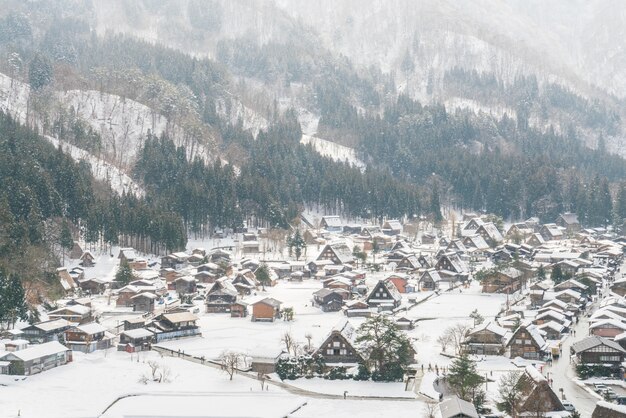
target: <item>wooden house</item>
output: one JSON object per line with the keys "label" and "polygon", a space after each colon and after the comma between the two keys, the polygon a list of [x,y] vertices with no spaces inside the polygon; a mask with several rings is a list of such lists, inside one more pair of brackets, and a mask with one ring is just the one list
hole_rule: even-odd
{"label": "wooden house", "polygon": [[137,328],[135,329],[127,330],[120,332],[120,341],[118,345],[118,351],[125,351],[130,353],[134,352],[151,350],[151,346],[155,341],[155,333],[144,328]]}
{"label": "wooden house", "polygon": [[155,294],[148,292],[143,292],[131,297],[131,301],[133,309],[133,312],[146,312],[150,313],[154,312],[155,304],[157,297]]}
{"label": "wooden house", "polygon": [[559,292],[555,294],[555,299],[559,300],[566,303],[571,304],[577,305],[585,303],[585,298],[578,292],[571,289],[567,289]]}
{"label": "wooden house", "polygon": [[270,321],[272,322],[276,319],[280,317],[281,313],[281,302],[273,298],[268,297],[256,302],[252,304],[252,322],[261,321]]}
{"label": "wooden house", "polygon": [[504,351],[504,347],[505,339],[509,331],[493,322],[486,322],[479,325],[473,329],[467,334],[462,346],[464,351],[469,354],[484,355],[501,355]]}
{"label": "wooden house", "polygon": [[561,324],[557,322],[552,321],[545,322],[537,326],[546,340],[560,340],[564,332],[566,332],[566,328]]}
{"label": "wooden house", "polygon": [[356,299],[354,300],[345,301],[343,309],[344,314],[348,317],[369,317],[372,315],[372,311],[369,306],[365,301]]}
{"label": "wooden house", "polygon": [[402,258],[397,264],[396,270],[403,271],[401,270],[412,272],[422,267],[417,256],[412,254]]}
{"label": "wooden house", "polygon": [[578,216],[574,213],[567,212],[558,216],[555,222],[557,225],[565,229],[566,233],[570,235],[577,233],[581,230],[581,226],[578,220]]}
{"label": "wooden house", "polygon": [[541,228],[539,232],[545,241],[563,240],[564,236],[563,229],[555,224],[544,224]]}
{"label": "wooden house", "polygon": [[9,362],[8,366],[5,370],[12,375],[23,375],[27,376],[39,373],[68,363],[72,361],[72,351],[57,341],[51,341],[46,343],[34,345],[25,349],[12,352],[0,353],[0,361]]}
{"label": "wooden house", "polygon": [[68,269],[65,267],[61,267],[56,269],[58,280],[65,292],[70,292],[76,289],[77,285],[73,278],[69,273]]}
{"label": "wooden house", "polygon": [[383,223],[383,224],[381,229],[384,234],[387,235],[393,236],[401,234],[403,230],[402,224],[397,220],[388,220]]}
{"label": "wooden house", "polygon": [[392,310],[401,305],[402,298],[398,290],[391,280],[379,280],[366,299],[368,306],[376,308],[380,310]]}
{"label": "wooden house", "polygon": [[450,271],[457,274],[467,274],[468,272],[467,267],[457,254],[451,253],[445,253],[440,255],[434,267],[437,270],[445,270]]}
{"label": "wooden house", "polygon": [[421,289],[426,291],[438,289],[441,278],[438,271],[434,267],[423,272],[419,278],[419,285]]}
{"label": "wooden house", "polygon": [[571,355],[575,355],[577,363],[582,364],[608,364],[619,365],[625,360],[626,354],[626,350],[618,343],[607,338],[600,337],[594,335],[583,339],[572,344],[570,348]]}
{"label": "wooden house", "polygon": [[365,364],[365,359],[355,346],[356,331],[349,321],[343,320],[334,327],[315,352],[313,356],[318,355],[322,357],[327,365],[331,366],[339,364],[345,367],[349,365]]}
{"label": "wooden house", "polygon": [[343,305],[344,299],[340,293],[331,289],[323,288],[313,293],[313,300],[314,306],[317,306],[325,312],[333,312],[340,311]]}
{"label": "wooden house", "polygon": [[329,232],[342,232],[342,225],[341,220],[339,216],[323,216],[320,222],[320,228],[324,229]]}
{"label": "wooden house", "polygon": [[91,310],[89,307],[81,305],[73,305],[59,308],[48,313],[48,317],[50,320],[59,319],[64,319],[70,322],[75,323],[81,324],[86,323],[91,321]]}
{"label": "wooden house", "polygon": [[87,324],[79,325],[71,328],[65,331],[65,345],[73,351],[77,351],[85,353],[90,353],[97,350],[110,348],[112,345],[113,335],[108,333],[106,327],[98,323],[95,322]]}
{"label": "wooden house", "polygon": [[387,280],[391,281],[395,286],[399,293],[407,293],[407,289],[406,288],[408,283],[411,278],[409,275],[400,273],[395,273],[387,277]]}
{"label": "wooden house", "polygon": [[476,234],[479,227],[483,225],[485,223],[484,222],[481,218],[477,217],[469,220],[461,227],[460,234],[463,237]]}
{"label": "wooden house", "polygon": [[187,276],[183,276],[178,278],[174,281],[176,293],[180,295],[194,294],[197,290],[197,282],[195,278]]}
{"label": "wooden house", "polygon": [[626,418],[626,405],[619,405],[611,402],[605,401],[598,401],[596,405],[590,418]]}
{"label": "wooden house", "polygon": [[532,247],[537,247],[543,245],[546,241],[543,236],[539,233],[533,233],[525,240],[526,244]]}
{"label": "wooden house", "polygon": [[501,270],[494,271],[485,277],[482,282],[482,291],[485,293],[506,293],[511,294],[522,288],[522,273],[518,270],[512,267],[508,267]]}
{"label": "wooden house", "polygon": [[506,239],[516,242],[524,242],[530,235],[534,233],[534,230],[525,223],[515,223],[510,226],[505,235]]}
{"label": "wooden house", "polygon": [[536,325],[528,324],[522,324],[512,335],[507,344],[507,348],[509,351],[509,357],[512,358],[521,357],[525,359],[541,359],[546,354],[547,344]]}
{"label": "wooden house", "polygon": [[207,293],[206,300],[206,312],[208,313],[229,312],[232,304],[237,301],[238,293],[236,289],[228,279],[222,278],[214,283]]}
{"label": "wooden house", "polygon": [[354,262],[354,257],[351,249],[345,244],[327,244],[323,249],[317,258],[317,260],[331,260],[335,265],[350,264]]}
{"label": "wooden house", "polygon": [[155,342],[159,342],[167,340],[201,335],[199,327],[197,325],[198,317],[190,312],[184,311],[185,312],[164,313],[155,318],[146,328],[155,333]]}
{"label": "wooden house", "polygon": [[615,337],[620,334],[626,332],[626,323],[618,320],[611,319],[607,320],[601,320],[590,324],[589,329],[590,334],[597,336],[611,338]]}
{"label": "wooden house", "polygon": [[246,317],[248,314],[248,304],[242,301],[237,301],[233,303],[232,302],[230,309],[230,311],[231,317],[242,318]]}
{"label": "wooden house", "polygon": [[22,328],[22,335],[32,343],[40,343],[58,340],[64,331],[75,325],[72,323],[64,319],[55,319],[41,322]]}
{"label": "wooden house", "polygon": [[543,416],[549,412],[565,411],[565,409],[556,393],[555,393],[545,377],[534,367],[529,364],[521,376],[516,386],[519,396],[513,408],[514,416]]}
{"label": "wooden house", "polygon": [[93,267],[95,264],[95,258],[91,252],[89,251],[85,251],[80,257],[80,265],[84,267]]}
{"label": "wooden house", "polygon": [[79,281],[79,286],[84,293],[91,295],[101,294],[106,290],[106,286],[107,282],[105,280],[97,278],[87,278]]}
{"label": "wooden house", "polygon": [[490,222],[488,223],[484,223],[476,229],[476,234],[480,235],[485,241],[485,242],[491,246],[496,246],[503,242],[504,238],[494,223]]}
{"label": "wooden house", "polygon": [[440,412],[441,414],[441,418],[479,418],[478,412],[473,404],[454,395],[443,400],[439,405]]}

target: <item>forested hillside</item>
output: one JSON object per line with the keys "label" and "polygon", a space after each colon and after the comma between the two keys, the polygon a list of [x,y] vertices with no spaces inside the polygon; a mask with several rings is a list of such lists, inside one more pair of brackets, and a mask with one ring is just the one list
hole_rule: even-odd
{"label": "forested hillside", "polygon": [[[52,173],[38,178],[29,172],[8,182],[3,202],[9,232],[20,235],[4,244],[9,257],[22,245],[48,249],[60,243],[60,235],[48,237],[44,227],[50,219],[59,231],[65,224],[90,242],[113,244],[124,241],[155,252],[184,248],[187,233],[207,233],[216,228],[241,226],[245,223],[286,228],[306,206],[348,216],[376,220],[430,215],[438,220],[441,206],[485,210],[511,220],[533,216],[549,221],[564,210],[576,211],[584,225],[620,224],[626,216],[626,162],[610,153],[623,129],[621,100],[606,94],[584,94],[542,77],[521,74],[508,79],[499,74],[456,67],[446,70],[441,77],[427,77],[420,81],[435,99],[423,103],[399,92],[399,84],[408,83],[424,55],[423,42],[416,37],[406,51],[401,73],[386,73],[376,66],[358,67],[350,59],[326,48],[314,30],[279,13],[277,30],[261,40],[240,27],[230,36],[225,36],[223,21],[233,19],[232,10],[223,5],[194,14],[193,45],[209,45],[214,58],[190,55],[177,40],[174,48],[126,35],[94,31],[94,15],[102,11],[86,2],[60,1],[40,9],[14,4],[23,13],[0,14],[0,69],[11,78],[0,104],[29,126],[90,153],[134,178],[146,195],[117,194],[93,179],[85,161],[75,161],[46,143],[4,115],[2,133],[12,148],[1,169],[11,173],[22,158],[36,158],[23,167],[43,167]],[[303,121],[322,138],[353,147],[364,164],[357,167],[319,155],[312,147],[300,144]],[[466,101],[471,104],[461,109],[447,107],[436,99]],[[37,144],[38,154],[20,148],[26,137]],[[119,127],[119,114],[132,114],[135,120]],[[132,136],[126,132],[133,123],[142,126]],[[164,12],[158,4],[151,5],[155,14]],[[287,38],[286,33],[303,33],[301,37]],[[197,2],[188,2],[189,10],[195,10]]]}
{"label": "forested hillside", "polygon": [[132,236],[137,240],[149,240],[154,251],[161,249],[174,250],[184,248],[187,238],[181,222],[174,214],[136,197],[115,195],[108,186],[94,180],[85,162],[76,162],[60,148],[56,148],[32,130],[22,127],[8,116],[0,112],[0,182],[3,186],[0,190],[0,267],[18,274],[25,279],[36,283],[54,273],[59,261],[56,256],[72,248],[73,243],[72,236],[77,237],[76,226],[82,225],[86,242],[104,242],[116,245],[123,236]]}

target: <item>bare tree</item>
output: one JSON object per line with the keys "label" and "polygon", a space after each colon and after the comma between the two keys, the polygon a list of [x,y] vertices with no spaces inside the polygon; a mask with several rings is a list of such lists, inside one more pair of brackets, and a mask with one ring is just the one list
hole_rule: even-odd
{"label": "bare tree", "polygon": [[281,343],[282,341],[285,345],[286,350],[288,354],[291,354],[293,350],[295,356],[295,347],[296,343],[290,331],[285,331],[285,332],[281,338]]}
{"label": "bare tree", "polygon": [[446,352],[447,347],[449,346],[452,341],[452,337],[450,333],[446,332],[445,332],[437,338],[437,342],[440,346],[443,352]]}
{"label": "bare tree", "polygon": [[427,402],[426,405],[426,418],[435,418],[436,416],[437,403],[431,402]]}
{"label": "bare tree", "polygon": [[233,377],[238,368],[244,364],[244,358],[242,354],[237,352],[231,351],[225,351],[220,355],[220,360],[222,368],[229,376],[230,380],[233,380]]}
{"label": "bare tree", "polygon": [[313,337],[311,333],[307,333],[306,335],[305,333],[305,338],[306,338],[308,342],[307,345],[307,349],[309,352],[313,349],[312,348],[311,342]]}
{"label": "bare tree", "polygon": [[447,328],[444,332],[445,338],[449,338],[455,349],[455,354],[459,354],[462,350],[462,346],[468,332],[470,331],[471,327],[463,323],[459,323],[455,325]]}
{"label": "bare tree", "polygon": [[522,394],[519,390],[518,385],[521,373],[516,371],[511,371],[501,376],[498,387],[498,398],[497,405],[498,409],[510,415],[514,415],[514,409],[519,399]]}
{"label": "bare tree", "polygon": [[148,361],[146,364],[148,365],[151,371],[152,380],[155,381],[159,380],[158,379],[157,377],[159,369],[160,366],[158,362],[154,361]]}

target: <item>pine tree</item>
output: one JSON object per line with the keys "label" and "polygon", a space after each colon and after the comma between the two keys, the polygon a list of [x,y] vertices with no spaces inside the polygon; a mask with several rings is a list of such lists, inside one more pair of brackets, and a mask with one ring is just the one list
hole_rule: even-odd
{"label": "pine tree", "polygon": [[123,258],[116,273],[115,280],[122,286],[124,286],[131,282],[134,278],[134,273],[128,262]]}
{"label": "pine tree", "polygon": [[406,335],[390,320],[384,316],[376,316],[369,319],[361,325],[357,331],[357,337],[356,342],[361,345],[368,357],[369,364],[375,370],[372,376],[374,380],[395,381],[401,379],[403,375],[403,368],[411,362],[411,355],[412,349],[409,341]]}
{"label": "pine tree", "polygon": [[63,265],[65,262],[65,250],[69,251],[74,247],[74,243],[69,226],[66,220],[63,220],[62,227],[61,225],[60,243],[63,253]]}
{"label": "pine tree", "polygon": [[462,355],[454,360],[450,366],[448,375],[447,382],[451,389],[461,398],[469,402],[473,402],[475,397],[478,393],[478,390],[483,381],[482,377],[476,372],[476,363],[470,359],[465,352]]}
{"label": "pine tree", "polygon": [[296,260],[298,260],[302,254],[302,249],[306,249],[307,245],[302,236],[298,228],[292,236],[288,238],[289,255],[295,254]]}
{"label": "pine tree", "polygon": [[268,266],[264,263],[262,263],[255,272],[256,279],[260,282],[263,288],[263,291],[265,291],[265,286],[270,284],[270,280],[271,280]]}
{"label": "pine tree", "polygon": [[50,61],[46,58],[40,55],[35,55],[29,66],[29,82],[31,86],[34,90],[38,90],[44,87],[49,84],[52,80],[53,76],[53,69]]}

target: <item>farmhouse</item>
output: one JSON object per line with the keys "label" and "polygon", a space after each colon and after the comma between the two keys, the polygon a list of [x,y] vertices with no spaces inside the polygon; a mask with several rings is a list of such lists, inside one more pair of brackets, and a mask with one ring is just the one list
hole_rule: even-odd
{"label": "farmhouse", "polygon": [[351,365],[364,364],[364,358],[355,347],[356,331],[349,321],[343,320],[332,329],[330,333],[316,351],[313,355],[320,355],[329,366],[338,365],[347,366]]}
{"label": "farmhouse", "polygon": [[510,358],[521,357],[527,359],[541,359],[544,355],[547,349],[547,344],[536,325],[527,324],[519,327],[510,339],[507,345]]}
{"label": "farmhouse", "polygon": [[576,342],[570,348],[571,354],[576,356],[577,362],[583,364],[605,364],[609,363],[618,365],[622,363],[626,356],[626,351],[618,343],[606,338],[595,336],[591,336]]}
{"label": "farmhouse", "polygon": [[398,290],[390,280],[379,280],[370,293],[367,298],[366,301],[370,307],[376,307],[382,310],[391,310],[400,306],[402,298]]}
{"label": "farmhouse", "polygon": [[106,327],[96,322],[77,326],[65,331],[65,345],[72,350],[86,353],[90,353],[96,350],[110,348],[112,345],[113,335],[108,333]]}
{"label": "farmhouse", "polygon": [[346,244],[327,244],[323,249],[317,258],[317,260],[330,260],[336,265],[349,264],[354,262],[354,257],[352,251]]}
{"label": "farmhouse", "polygon": [[60,366],[72,361],[72,351],[55,340],[45,343],[31,346],[31,347],[13,352],[8,352],[4,354],[0,354],[0,361],[7,361],[10,363],[7,369],[8,373],[14,375],[31,375]]}
{"label": "farmhouse", "polygon": [[252,304],[252,321],[269,321],[273,322],[275,319],[280,318],[281,302],[275,299],[268,297],[256,302]]}

